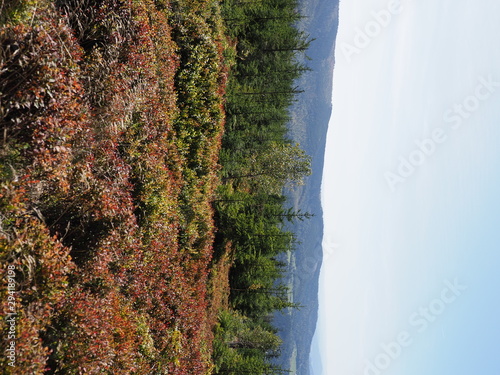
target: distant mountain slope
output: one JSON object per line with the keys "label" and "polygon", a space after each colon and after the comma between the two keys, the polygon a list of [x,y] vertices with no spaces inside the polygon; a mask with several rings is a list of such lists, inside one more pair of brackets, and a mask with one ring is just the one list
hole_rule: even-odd
{"label": "distant mountain slope", "polygon": [[306,63],[313,71],[306,72],[298,82],[299,87],[306,91],[298,97],[298,102],[291,108],[292,120],[289,128],[293,139],[298,142],[312,158],[312,175],[303,186],[289,193],[289,197],[295,208],[316,215],[312,218],[298,223],[293,228],[301,242],[294,253],[288,257],[290,272],[288,282],[293,288],[293,300],[304,306],[299,310],[291,311],[287,314],[276,314],[275,323],[280,329],[284,344],[279,363],[286,368],[290,368],[295,375],[310,375],[309,357],[312,339],[316,326],[318,314],[318,287],[319,273],[322,260],[322,250],[323,222],[320,195],[327,128],[331,112],[332,81],[334,62],[334,50],[338,24],[338,0],[302,0],[300,4],[300,11],[305,17],[299,27],[315,38],[307,54],[312,60]]}

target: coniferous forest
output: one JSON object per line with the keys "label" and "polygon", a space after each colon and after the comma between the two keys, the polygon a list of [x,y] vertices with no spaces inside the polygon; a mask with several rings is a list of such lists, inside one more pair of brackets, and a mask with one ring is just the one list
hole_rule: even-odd
{"label": "coniferous forest", "polygon": [[310,175],[310,157],[288,137],[289,108],[301,90],[294,83],[306,69],[300,62],[311,40],[295,26],[300,18],[295,0],[8,0],[0,2],[0,254],[2,281],[0,286],[2,345],[1,367],[5,374],[285,374],[289,371],[274,364],[282,343],[272,320],[274,312],[301,306],[289,298],[290,289],[281,279],[287,269],[281,255],[292,250],[298,240],[287,228],[288,223],[309,218],[310,213],[292,210],[283,193]]}

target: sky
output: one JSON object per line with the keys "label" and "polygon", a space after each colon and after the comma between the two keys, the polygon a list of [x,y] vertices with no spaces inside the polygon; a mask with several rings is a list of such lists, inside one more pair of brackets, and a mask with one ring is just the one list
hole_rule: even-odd
{"label": "sky", "polygon": [[500,1],[494,0],[341,0],[333,79],[332,116],[329,123],[321,197],[324,213],[323,264],[320,277],[319,318],[311,358],[313,375],[443,375],[500,375],[500,271],[500,72]]}

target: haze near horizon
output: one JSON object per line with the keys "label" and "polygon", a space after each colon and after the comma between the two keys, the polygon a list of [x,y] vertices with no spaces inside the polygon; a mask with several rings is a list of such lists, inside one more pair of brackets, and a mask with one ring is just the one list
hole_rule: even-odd
{"label": "haze near horizon", "polygon": [[441,375],[500,374],[500,361],[496,355],[500,326],[496,320],[500,311],[498,284],[500,201],[500,104],[500,3],[492,1],[415,1],[341,0],[333,82],[333,111],[328,131],[322,189],[322,202],[324,213],[323,263],[320,280],[319,319],[311,359],[314,375]]}

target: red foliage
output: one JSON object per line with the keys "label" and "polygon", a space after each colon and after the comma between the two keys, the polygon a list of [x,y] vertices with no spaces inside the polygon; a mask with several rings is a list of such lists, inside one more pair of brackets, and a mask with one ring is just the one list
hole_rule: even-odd
{"label": "red foliage", "polygon": [[[0,88],[2,103],[1,129],[7,137],[0,154],[2,189],[0,196],[1,223],[0,254],[5,276],[7,264],[15,264],[23,288],[17,297],[20,314],[17,330],[18,354],[17,371],[36,374],[46,372],[134,374],[146,374],[162,369],[170,374],[205,374],[209,366],[212,335],[208,314],[207,283],[214,235],[213,212],[209,203],[217,185],[217,160],[223,126],[222,97],[227,76],[223,63],[221,43],[215,41],[215,81],[207,86],[212,108],[200,109],[202,117],[186,105],[192,98],[194,106],[198,106],[194,96],[185,103],[178,103],[179,85],[175,85],[181,70],[190,74],[188,65],[182,66],[178,47],[171,39],[172,23],[167,13],[151,1],[138,2],[106,0],[79,15],[76,9],[41,7],[30,25],[4,26],[0,32],[1,49],[6,59],[1,63]],[[197,130],[197,136],[187,136],[173,125],[180,117]],[[2,286],[0,292],[4,309],[7,290]],[[204,11],[203,2],[198,2],[195,9]],[[89,48],[89,41],[98,41]]]}

